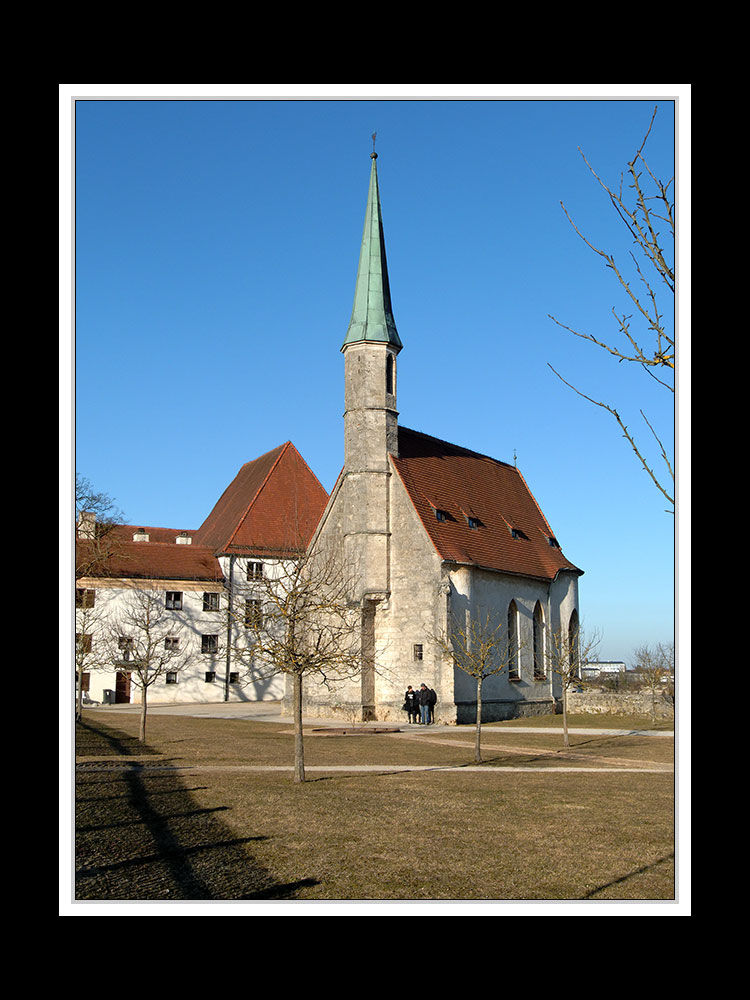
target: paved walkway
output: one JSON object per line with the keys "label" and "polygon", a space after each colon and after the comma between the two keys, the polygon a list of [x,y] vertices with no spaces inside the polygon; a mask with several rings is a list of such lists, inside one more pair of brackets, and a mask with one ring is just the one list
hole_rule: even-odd
{"label": "paved walkway", "polygon": [[[257,702],[230,702],[171,705],[157,704],[148,707],[148,715],[179,715],[197,718],[249,719],[292,726],[292,716],[282,714],[282,703],[277,701]],[[458,726],[437,723],[426,728],[400,720],[361,723],[352,723],[344,720],[303,716],[303,725],[305,729],[320,727],[331,729],[350,729],[365,730],[396,726],[402,731],[416,734],[453,733],[468,733],[474,731],[474,723]],[[639,734],[660,737],[674,737],[674,731],[642,729],[631,730],[619,728],[593,728],[569,727],[569,733],[587,735],[608,735]],[[506,732],[548,734],[562,731],[562,719],[558,726],[508,725]],[[96,706],[109,713],[140,713],[140,704]],[[499,733],[503,727],[496,727],[492,732]]]}
{"label": "paved walkway", "polygon": [[[306,772],[373,772],[440,771],[459,774],[474,771],[485,773],[530,772],[538,774],[553,773],[662,773],[674,771],[674,764],[577,753],[575,748],[551,750],[516,745],[498,745],[497,739],[510,734],[533,733],[549,735],[562,734],[562,720],[555,726],[502,726],[484,730],[483,749],[538,758],[548,757],[550,762],[543,766],[522,764],[505,766],[469,765],[305,765]],[[437,723],[426,727],[401,721],[356,723],[340,720],[304,716],[302,725],[307,736],[325,729],[330,733],[346,730],[360,732],[385,730],[392,739],[446,744],[452,746],[473,747],[474,723],[460,726]],[[292,717],[282,714],[281,702],[267,701],[149,706],[149,715],[176,715],[196,718],[249,719],[285,725],[291,731]],[[165,765],[138,757],[118,760],[77,757],[77,769],[129,770],[134,768],[184,774],[217,771],[250,772],[269,771],[292,772],[292,766],[230,764],[212,765]],[[673,731],[612,728],[591,728],[569,727],[570,734],[604,736],[642,735],[673,738]],[[139,704],[121,704],[89,709],[114,714],[139,714]],[[452,740],[441,739],[439,734],[451,734]],[[456,736],[465,737],[467,742],[455,740]]]}

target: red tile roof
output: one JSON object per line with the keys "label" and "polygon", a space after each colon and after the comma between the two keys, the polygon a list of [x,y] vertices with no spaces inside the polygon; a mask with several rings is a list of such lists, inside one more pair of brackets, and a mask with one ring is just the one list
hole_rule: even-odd
{"label": "red tile roof", "polygon": [[[98,566],[93,571],[94,575],[109,578],[123,578],[175,580],[191,580],[220,583],[223,579],[222,571],[212,549],[194,544],[189,545],[163,541],[136,542],[129,540],[137,527],[121,525],[116,534],[108,545],[109,554],[104,567]],[[78,538],[76,548],[77,565],[86,565],[90,557],[90,542]],[[152,539],[156,529],[147,529]],[[172,529],[160,529],[169,533]],[[175,530],[172,534],[176,535],[180,532]]]}
{"label": "red tile roof", "polygon": [[305,549],[328,501],[328,495],[292,443],[289,441],[243,466],[194,536],[194,544],[205,545],[217,552],[231,552],[273,556],[288,555]]}
{"label": "red tile roof", "polygon": [[[94,575],[106,577],[221,582],[223,575],[216,555],[223,552],[277,556],[293,554],[306,546],[328,501],[328,495],[291,442],[286,443],[244,465],[198,530],[184,532],[192,538],[191,544],[178,544],[176,540],[183,530],[136,525],[118,525],[109,533],[106,546],[109,551],[105,569],[98,564]],[[79,537],[76,548],[77,566],[91,565],[91,544]],[[142,531],[149,536],[149,541],[133,541],[133,535]]]}
{"label": "red tile roof", "polygon": [[[518,469],[514,466],[405,428],[399,428],[399,457],[391,460],[428,534],[441,558],[448,561],[549,580],[561,570],[583,572],[566,559],[556,542],[555,536]],[[435,511],[443,511],[447,519],[439,520]],[[469,518],[476,519],[478,527],[469,527]]]}

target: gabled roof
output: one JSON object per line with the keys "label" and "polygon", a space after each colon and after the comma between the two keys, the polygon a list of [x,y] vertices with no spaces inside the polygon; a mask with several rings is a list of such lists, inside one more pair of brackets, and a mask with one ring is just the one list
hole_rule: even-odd
{"label": "gabled roof", "polygon": [[399,457],[389,456],[428,534],[441,558],[447,561],[477,566],[492,570],[550,580],[561,570],[582,572],[564,556],[550,527],[517,467],[400,426],[398,443]]}
{"label": "gabled roof", "polygon": [[292,555],[305,549],[327,503],[328,495],[292,443],[288,442],[243,465],[194,536],[193,544],[210,547],[214,552],[253,554],[272,556]]}

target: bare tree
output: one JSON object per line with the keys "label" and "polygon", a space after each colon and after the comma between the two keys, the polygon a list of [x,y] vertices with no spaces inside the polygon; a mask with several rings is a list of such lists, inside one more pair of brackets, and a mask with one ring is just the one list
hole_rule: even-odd
{"label": "bare tree", "polygon": [[96,601],[96,590],[81,587],[76,589],[75,608],[75,624],[76,628],[74,662],[76,678],[76,707],[75,716],[77,721],[81,720],[82,714],[84,675],[101,668],[103,664],[101,653],[106,635],[106,618],[100,603]]}
{"label": "bare tree", "polygon": [[123,605],[110,620],[107,640],[110,664],[131,673],[131,681],[141,692],[140,742],[145,742],[146,732],[148,690],[154,683],[172,673],[177,674],[185,665],[187,657],[180,644],[183,625],[166,606],[165,593],[144,589],[134,589],[125,600]]}
{"label": "bare tree", "polygon": [[601,639],[597,632],[587,636],[579,625],[573,627],[545,630],[545,642],[544,657],[551,671],[560,679],[562,690],[563,724],[564,746],[569,747],[567,695],[571,686],[582,682],[582,665],[593,659]]}
{"label": "bare tree", "polygon": [[350,603],[351,588],[340,547],[319,544],[313,551],[300,554],[298,558],[281,560],[267,565],[267,572],[261,577],[249,581],[235,601],[238,629],[241,637],[234,647],[235,660],[243,663],[253,677],[281,673],[291,680],[293,688],[293,710],[295,741],[294,766],[294,782],[305,782],[302,721],[303,683],[309,678],[330,687],[360,675],[362,657],[361,624],[361,608]]}
{"label": "bare tree", "polygon": [[656,723],[656,709],[659,696],[673,697],[674,663],[674,643],[665,644],[660,643],[653,649],[647,643],[634,650],[635,666],[641,680],[651,695],[651,714],[652,722]]}
{"label": "bare tree", "polygon": [[454,663],[476,682],[476,703],[475,762],[481,763],[482,690],[484,681],[489,677],[499,675],[510,668],[511,663],[518,662],[520,647],[510,639],[506,621],[497,613],[482,608],[474,612],[454,613],[449,616],[447,632],[443,635],[431,635],[432,639],[443,654],[453,658]]}
{"label": "bare tree", "polygon": [[123,515],[111,497],[104,493],[95,491],[88,479],[76,473],[75,500],[75,511],[77,527],[76,566],[76,579],[88,576],[96,576],[105,568],[108,561],[119,544],[116,528],[123,520]]}
{"label": "bare tree", "polygon": [[74,661],[76,701],[76,719],[80,720],[82,712],[84,673],[102,666],[98,655],[103,624],[100,606],[95,603],[95,590],[85,586],[85,578],[104,574],[111,555],[121,546],[115,528],[122,522],[123,516],[113,499],[103,492],[95,491],[88,479],[76,473],[75,492],[76,538],[75,567],[76,582],[75,605],[76,632]]}
{"label": "bare tree", "polygon": [[[562,202],[563,211],[576,232],[588,247],[604,261],[627,296],[632,312],[619,314],[613,307],[612,313],[621,339],[613,344],[591,334],[577,331],[550,316],[555,323],[577,336],[596,344],[618,360],[635,363],[661,386],[674,393],[675,348],[673,336],[658,303],[663,291],[675,296],[674,252],[675,217],[672,187],[674,177],[664,184],[653,172],[644,157],[644,149],[652,129],[658,108],[655,108],[643,141],[628,165],[629,188],[624,193],[622,175],[618,190],[611,189],[598,175],[579,148],[585,163],[609,198],[611,204],[631,235],[635,247],[631,255],[639,288],[630,282],[613,255],[594,245],[576,226]],[[553,372],[567,385],[584,398],[607,411],[614,417],[642,466],[658,489],[674,508],[674,470],[663,442],[641,408],[640,413],[659,448],[666,470],[656,473],[616,408],[608,403],[594,399],[575,387],[549,365]],[[645,334],[640,334],[632,322],[635,316],[636,325],[645,324]]]}

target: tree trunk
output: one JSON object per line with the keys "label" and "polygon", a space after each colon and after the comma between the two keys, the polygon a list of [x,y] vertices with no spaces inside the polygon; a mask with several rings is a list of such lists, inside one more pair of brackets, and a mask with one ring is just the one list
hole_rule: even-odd
{"label": "tree trunk", "polygon": [[82,686],[82,679],[83,671],[78,668],[77,673],[76,707],[76,721],[82,722],[82,697],[83,693]]}
{"label": "tree trunk", "polygon": [[139,740],[141,743],[145,743],[146,737],[146,727],[147,705],[147,688],[145,685],[142,689],[141,697],[142,707],[140,723],[140,731]]}
{"label": "tree trunk", "polygon": [[564,742],[565,747],[569,747],[569,739],[567,721],[567,685],[563,683],[562,693],[563,709],[563,720]]}
{"label": "tree trunk", "polygon": [[481,729],[482,707],[482,677],[477,678],[477,707],[476,726],[475,749],[475,759],[476,763],[482,763],[481,750]]}
{"label": "tree trunk", "polygon": [[302,730],[302,675],[296,671],[293,675],[293,702],[295,746],[294,755],[294,781],[298,783],[305,782],[303,737]]}

